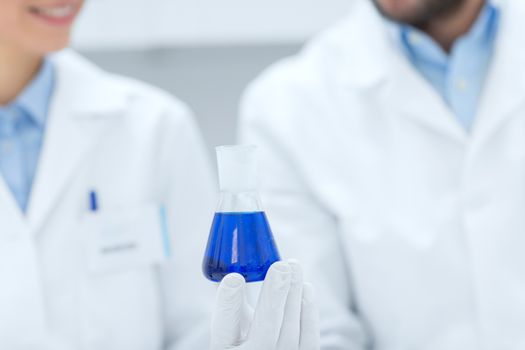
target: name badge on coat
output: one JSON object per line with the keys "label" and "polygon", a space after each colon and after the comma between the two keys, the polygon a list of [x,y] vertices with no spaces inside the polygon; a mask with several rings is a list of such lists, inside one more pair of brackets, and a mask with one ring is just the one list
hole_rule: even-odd
{"label": "name badge on coat", "polygon": [[93,210],[87,213],[84,222],[88,268],[89,272],[114,272],[125,269],[136,268],[154,264],[160,264],[166,261],[170,254],[170,242],[165,208],[158,205],[150,204],[116,210]]}

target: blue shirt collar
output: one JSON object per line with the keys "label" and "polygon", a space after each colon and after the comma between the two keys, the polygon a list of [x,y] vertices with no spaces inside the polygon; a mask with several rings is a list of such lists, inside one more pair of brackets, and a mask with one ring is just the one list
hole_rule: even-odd
{"label": "blue shirt collar", "polygon": [[20,94],[12,104],[12,105],[25,111],[28,115],[38,126],[43,128],[46,122],[50,100],[53,92],[54,82],[54,68],[49,59],[44,59],[38,73]]}

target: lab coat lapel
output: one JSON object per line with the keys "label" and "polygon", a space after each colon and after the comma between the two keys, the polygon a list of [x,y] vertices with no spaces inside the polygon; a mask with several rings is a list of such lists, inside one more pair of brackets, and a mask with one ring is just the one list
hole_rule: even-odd
{"label": "lab coat lapel", "polygon": [[475,145],[479,147],[497,131],[503,124],[514,116],[521,115],[515,112],[521,107],[525,114],[525,71],[523,67],[525,60],[525,49],[520,45],[525,27],[522,22],[525,17],[525,4],[521,1],[508,1],[501,4],[502,8],[500,26],[492,63],[485,83],[478,115],[473,131]]}
{"label": "lab coat lapel", "polygon": [[465,142],[467,135],[465,131],[457,120],[453,113],[436,91],[402,54],[398,49],[389,55],[392,65],[389,71],[390,73],[386,83],[381,103],[387,106],[392,106],[391,112],[396,115],[412,119],[413,121],[431,129],[441,133],[461,143]]}
{"label": "lab coat lapel", "polygon": [[20,235],[22,231],[27,230],[27,225],[20,209],[9,188],[5,182],[3,177],[0,173],[0,224],[2,228],[0,230],[0,239],[9,238],[13,236]]}
{"label": "lab coat lapel", "polygon": [[55,63],[57,74],[57,82],[52,103],[41,155],[28,210],[28,218],[32,229],[36,231],[45,221],[70,182],[77,169],[86,158],[88,151],[97,144],[99,138],[111,123],[120,120],[112,117],[122,114],[125,107],[126,97],[120,89],[106,85],[106,81],[95,67],[92,67],[74,54],[68,52],[56,58]]}

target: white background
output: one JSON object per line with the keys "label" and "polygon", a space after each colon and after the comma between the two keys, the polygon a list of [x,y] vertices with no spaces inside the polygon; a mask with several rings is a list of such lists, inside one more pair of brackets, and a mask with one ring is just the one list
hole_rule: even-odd
{"label": "white background", "polygon": [[302,42],[314,33],[340,18],[344,17],[352,0],[86,0],[86,6],[80,18],[73,40],[74,46],[81,49],[107,49],[146,48],[164,46],[195,46],[261,44],[276,44]]}

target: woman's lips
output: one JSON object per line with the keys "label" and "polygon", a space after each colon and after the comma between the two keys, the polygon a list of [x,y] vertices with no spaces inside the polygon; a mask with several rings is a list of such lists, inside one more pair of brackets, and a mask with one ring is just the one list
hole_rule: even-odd
{"label": "woman's lips", "polygon": [[54,25],[68,25],[72,23],[78,11],[79,6],[75,3],[68,3],[70,4],[39,6],[32,6],[28,9],[32,15],[44,21],[49,24]]}

